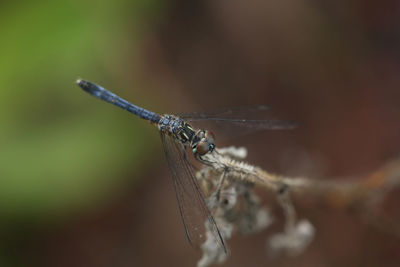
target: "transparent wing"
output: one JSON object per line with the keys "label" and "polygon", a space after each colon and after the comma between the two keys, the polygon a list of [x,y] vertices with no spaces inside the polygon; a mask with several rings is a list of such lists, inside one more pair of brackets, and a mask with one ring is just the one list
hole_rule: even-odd
{"label": "transparent wing", "polygon": [[266,129],[270,130],[293,129],[298,126],[297,122],[293,121],[277,120],[256,120],[244,119],[222,118],[186,118],[185,120],[193,122],[194,121],[204,121],[202,120],[212,121],[216,123],[228,123],[234,126],[242,127],[257,130],[261,130]]}
{"label": "transparent wing", "polygon": [[240,118],[244,118],[250,114],[255,113],[260,113],[266,111],[270,109],[267,105],[252,105],[250,106],[243,106],[227,108],[223,108],[211,111],[205,112],[190,112],[178,114],[178,116],[184,119],[193,120],[198,120],[214,118],[236,118],[236,119]]}
{"label": "transparent wing", "polygon": [[202,128],[216,129],[216,131],[223,135],[232,136],[232,132],[236,136],[238,136],[261,130],[284,130],[296,128],[298,124],[294,121],[272,119],[270,112],[265,112],[270,110],[269,106],[261,105],[256,105],[254,106],[245,106],[230,108],[224,108],[209,112],[201,112],[199,113],[195,112],[179,114],[178,116],[189,122],[195,122]]}
{"label": "transparent wing", "polygon": [[224,250],[226,252],[226,248],[224,241],[213,217],[206,205],[204,195],[199,185],[197,180],[193,174],[192,168],[185,157],[183,145],[177,142],[169,135],[161,133],[161,138],[166,156],[172,175],[174,187],[178,203],[180,212],[185,229],[186,234],[188,239],[191,244],[197,247],[204,243],[205,239],[205,223],[208,221],[211,230],[217,242]]}

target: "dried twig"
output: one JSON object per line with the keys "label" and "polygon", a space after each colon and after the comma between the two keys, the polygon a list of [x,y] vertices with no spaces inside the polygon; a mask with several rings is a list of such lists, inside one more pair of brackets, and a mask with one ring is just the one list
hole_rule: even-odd
{"label": "dried twig", "polygon": [[[400,184],[400,160],[392,162],[365,178],[357,181],[314,180],[300,177],[296,178],[276,175],[244,162],[247,152],[245,148],[228,147],[217,150],[213,153],[208,154],[203,158],[209,163],[197,172],[197,176],[208,196],[208,204],[213,213],[222,234],[226,240],[230,239],[235,231],[243,234],[256,232],[265,229],[273,222],[273,217],[267,208],[261,206],[259,199],[252,189],[254,185],[262,187],[275,194],[285,216],[285,225],[283,233],[278,233],[269,238],[268,247],[272,253],[284,252],[288,255],[296,255],[304,251],[313,238],[314,234],[314,228],[310,222],[306,220],[297,221],[294,207],[290,198],[290,194],[306,194],[318,197],[324,197],[337,207],[348,207],[356,205],[369,210],[366,214],[370,214],[383,199],[388,192]],[[222,262],[226,259],[226,255],[215,242],[212,234],[207,232],[207,241],[202,245],[203,256],[198,263],[198,267],[204,267],[216,262]],[[391,226],[390,233],[400,236],[400,226],[387,218],[381,222]],[[381,223],[367,218],[371,224],[381,225]]]}

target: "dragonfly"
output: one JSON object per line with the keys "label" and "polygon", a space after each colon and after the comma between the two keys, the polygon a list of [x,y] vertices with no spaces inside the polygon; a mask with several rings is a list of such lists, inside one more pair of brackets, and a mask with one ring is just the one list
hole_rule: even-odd
{"label": "dragonfly", "polygon": [[[215,152],[215,136],[211,131],[195,128],[188,122],[206,120],[220,122],[229,123],[250,128],[265,129],[291,129],[297,126],[294,122],[290,121],[268,120],[258,120],[236,119],[229,116],[244,108],[221,110],[216,112],[206,113],[187,113],[180,116],[168,114],[161,115],[135,105],[117,95],[94,83],[81,79],[77,79],[77,85],[91,95],[126,110],[156,126],[160,133],[162,142],[168,165],[171,171],[173,183],[180,213],[187,239],[192,246],[199,246],[204,242],[205,236],[205,223],[208,223],[208,227],[214,237],[217,244],[227,253],[227,248],[224,239],[218,226],[212,214],[207,206],[205,196],[194,174],[194,165],[189,161],[188,153],[192,153],[195,159],[201,163],[207,164],[202,157],[207,154]],[[264,110],[267,106],[255,106],[247,109]]]}

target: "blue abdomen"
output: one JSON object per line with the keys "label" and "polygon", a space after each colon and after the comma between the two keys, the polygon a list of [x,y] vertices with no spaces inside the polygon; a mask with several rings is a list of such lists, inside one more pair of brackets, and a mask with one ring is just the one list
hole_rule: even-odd
{"label": "blue abdomen", "polygon": [[98,98],[115,105],[132,113],[152,123],[157,124],[160,120],[161,117],[155,113],[137,106],[129,102],[115,94],[98,85],[91,82],[79,79],[77,83],[81,88],[90,94]]}

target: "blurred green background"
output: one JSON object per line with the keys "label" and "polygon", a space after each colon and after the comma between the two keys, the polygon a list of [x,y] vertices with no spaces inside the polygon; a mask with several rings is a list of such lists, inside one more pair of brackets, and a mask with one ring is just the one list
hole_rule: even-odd
{"label": "blurred green background", "polygon": [[[400,6],[398,1],[388,0],[377,3],[361,1],[257,1],[224,0],[190,1],[183,0],[163,1],[150,0],[70,1],[3,1],[0,5],[0,266],[194,266],[199,255],[187,244],[157,131],[151,126],[128,113],[91,97],[76,86],[76,78],[83,78],[100,84],[138,105],[162,113],[204,110],[236,105],[267,104],[272,106],[277,118],[298,120],[302,126],[294,132],[260,133],[234,141],[236,145],[245,145],[250,151],[249,161],[277,173],[315,178],[361,176],[374,170],[391,158],[398,157],[400,148],[400,89]],[[398,240],[362,224],[349,214],[319,206],[319,200],[314,205],[298,203],[300,217],[308,218],[317,227],[317,238],[306,252],[298,258],[269,260],[264,249],[267,232],[248,238],[239,237],[229,242],[232,254],[225,266],[358,266],[398,266]],[[230,140],[221,140],[217,135],[217,145],[232,144]]]}
{"label": "blurred green background", "polygon": [[[139,179],[145,160],[151,156],[157,146],[153,139],[158,138],[149,126],[134,120],[128,114],[102,104],[86,94],[76,86],[75,81],[80,76],[101,83],[113,83],[119,93],[141,104],[160,103],[160,99],[152,99],[146,92],[146,84],[139,82],[140,72],[132,71],[140,64],[137,53],[144,31],[162,8],[162,4],[154,1],[72,1],[15,1],[1,4],[0,13],[0,160],[0,233],[2,246],[0,266],[26,265],[25,261],[8,249],[21,236],[26,235],[44,222],[65,220],[72,213],[100,206],[119,191],[128,178],[126,173],[136,173],[129,180]],[[163,154],[155,153],[153,158],[159,158]]]}
{"label": "blurred green background", "polygon": [[131,117],[99,103],[82,92],[74,83],[79,76],[99,82],[106,83],[114,80],[119,92],[127,97],[132,96],[140,103],[142,98],[147,100],[143,104],[151,103],[151,97],[145,93],[146,84],[133,83],[137,47],[147,23],[156,15],[160,6],[152,1],[20,1],[1,5],[0,20],[1,41],[0,46],[0,122],[0,163],[0,206],[2,217],[36,216],[63,215],[72,207],[87,205],[104,198],[104,194],[112,194],[120,185],[127,170],[134,168],[140,173],[140,166],[154,149],[153,136],[145,125],[133,122]]}

